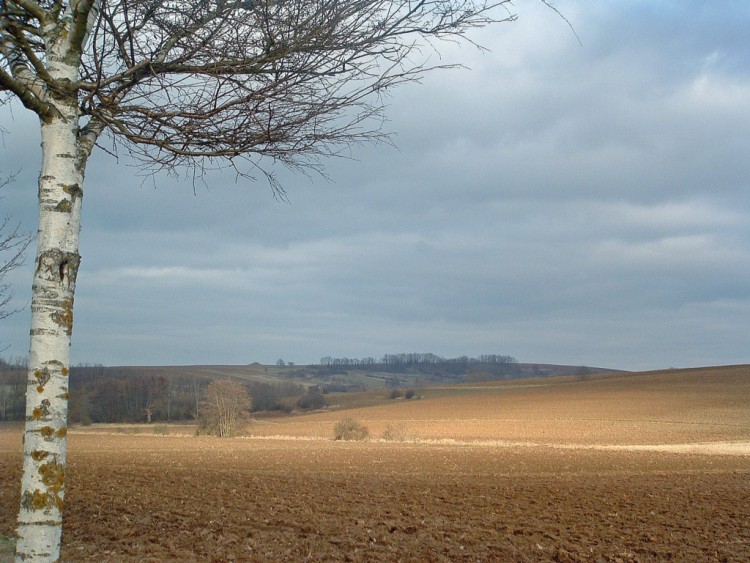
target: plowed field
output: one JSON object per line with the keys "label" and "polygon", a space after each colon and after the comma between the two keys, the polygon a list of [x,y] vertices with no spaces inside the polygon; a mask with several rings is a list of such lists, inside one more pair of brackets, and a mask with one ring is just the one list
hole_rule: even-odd
{"label": "plowed field", "polygon": [[[749,379],[740,373],[734,390],[705,391],[703,412],[678,389],[672,402],[666,389],[645,405],[647,392],[630,387],[642,402],[624,413],[602,414],[601,401],[619,401],[603,383],[581,382],[569,411],[559,405],[544,427],[528,418],[504,416],[526,430],[517,435],[502,424],[478,437],[461,432],[459,409],[431,419],[429,435],[401,441],[336,442],[320,436],[324,414],[288,420],[295,430],[287,436],[221,439],[189,436],[70,431],[63,556],[64,561],[702,561],[750,561],[750,427],[742,425],[750,409],[744,390]],[[14,534],[21,461],[19,429],[0,430],[0,535]],[[402,402],[389,413],[374,409],[369,420],[410,422],[415,434],[427,427],[418,410],[435,413],[429,401],[455,401],[455,397],[425,395],[417,408]],[[304,420],[315,421],[308,437],[296,435]],[[648,430],[643,441],[626,430],[637,432],[639,419]],[[540,402],[559,403],[542,395],[526,404],[530,411]],[[451,420],[442,435],[434,420]],[[583,401],[591,404],[589,414],[578,411]],[[711,437],[707,440],[685,440],[691,436]],[[584,421],[597,420],[593,430]],[[497,412],[487,401],[482,408]]]}

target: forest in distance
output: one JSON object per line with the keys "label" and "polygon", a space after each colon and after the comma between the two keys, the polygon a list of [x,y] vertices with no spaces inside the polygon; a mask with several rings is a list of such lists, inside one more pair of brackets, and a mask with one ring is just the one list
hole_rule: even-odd
{"label": "forest in distance", "polygon": [[[470,357],[444,358],[435,354],[405,353],[384,355],[381,359],[323,357],[318,365],[299,365],[279,359],[274,365],[250,364],[246,366],[129,366],[109,367],[99,364],[79,364],[71,367],[69,424],[175,422],[196,420],[205,389],[211,381],[221,378],[231,378],[242,383],[252,398],[252,412],[311,410],[326,407],[326,394],[384,389],[415,388],[444,383],[459,383],[558,375],[581,375],[617,371],[599,368],[519,363],[513,356],[492,354]],[[23,357],[5,359],[0,357],[0,421],[23,421],[25,408],[26,365]]]}

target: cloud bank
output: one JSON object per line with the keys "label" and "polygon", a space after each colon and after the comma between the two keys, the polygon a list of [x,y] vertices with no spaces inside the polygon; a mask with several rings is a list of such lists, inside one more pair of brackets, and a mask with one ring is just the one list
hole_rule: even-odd
{"label": "cloud bank", "polygon": [[[358,357],[413,351],[450,355],[510,354],[522,361],[639,369],[750,362],[750,118],[750,11],[742,3],[565,1],[556,5],[572,23],[580,43],[565,22],[538,2],[518,3],[519,21],[484,30],[475,38],[490,51],[448,45],[440,62],[462,61],[471,69],[440,72],[392,93],[387,114],[395,145],[354,147],[351,158],[325,161],[329,180],[280,172],[290,202],[274,201],[266,184],[239,182],[230,174],[217,172],[195,187],[188,178],[141,178],[135,169],[100,152],[91,160],[86,179],[73,360],[112,364],[271,363],[280,358],[299,363],[316,362],[322,355]],[[0,169],[22,171],[18,181],[7,189],[5,205],[33,231],[39,142],[33,119],[16,107],[3,110],[4,141]],[[0,337],[18,355],[28,347],[28,310],[3,322]],[[13,274],[18,303],[29,301],[30,267]]]}

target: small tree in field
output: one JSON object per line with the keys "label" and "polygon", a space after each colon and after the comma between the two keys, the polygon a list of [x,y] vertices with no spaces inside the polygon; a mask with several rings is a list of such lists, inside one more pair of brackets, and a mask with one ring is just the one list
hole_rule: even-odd
{"label": "small tree in field", "polygon": [[216,380],[209,384],[204,391],[204,398],[200,405],[199,413],[201,424],[211,432],[221,437],[231,437],[236,433],[240,423],[247,418],[252,406],[252,400],[244,385],[230,380]]}

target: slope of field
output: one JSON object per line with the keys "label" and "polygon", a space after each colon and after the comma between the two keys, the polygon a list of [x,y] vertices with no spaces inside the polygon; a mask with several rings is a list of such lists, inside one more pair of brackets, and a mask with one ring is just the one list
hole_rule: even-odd
{"label": "slope of field", "polygon": [[[271,384],[283,382],[291,382],[323,386],[331,383],[332,378],[320,376],[317,371],[306,366],[289,366],[265,365],[255,363],[248,365],[200,365],[178,366],[131,366],[107,368],[117,372],[143,376],[149,375],[170,377],[181,376],[216,379],[233,378],[246,381]],[[340,383],[365,389],[382,389],[386,387],[387,381],[392,374],[362,370],[349,370],[346,375],[336,376],[335,380]],[[399,379],[406,384],[413,382],[418,377],[413,375],[400,375]]]}
{"label": "slope of field", "polygon": [[[418,398],[409,400],[388,400],[382,395],[379,405],[351,409],[357,402],[352,396],[329,394],[329,403],[344,402],[349,408],[294,417],[255,421],[248,430],[253,436],[289,436],[323,438],[330,437],[334,423],[344,416],[350,416],[366,425],[376,438],[388,430],[407,438],[427,440],[488,441],[516,443],[594,445],[657,445],[750,440],[750,366],[727,367],[595,376],[584,378],[551,378],[470,385],[432,387],[418,390]],[[372,393],[365,400],[374,403]]]}
{"label": "slope of field", "polygon": [[[265,365],[254,363],[246,365],[196,365],[174,366],[127,366],[101,367],[105,372],[110,371],[131,374],[135,376],[184,376],[202,378],[235,378],[251,382],[272,383],[291,381],[323,386],[335,383],[361,387],[367,389],[385,389],[395,380],[401,386],[415,385],[421,382],[426,384],[441,379],[415,369],[396,372],[391,372],[357,366],[341,367],[339,372],[327,374],[318,370],[319,366],[293,365]],[[521,378],[573,375],[583,372],[588,373],[625,373],[618,370],[580,366],[522,363],[517,364]],[[458,374],[453,379],[463,379]]]}

